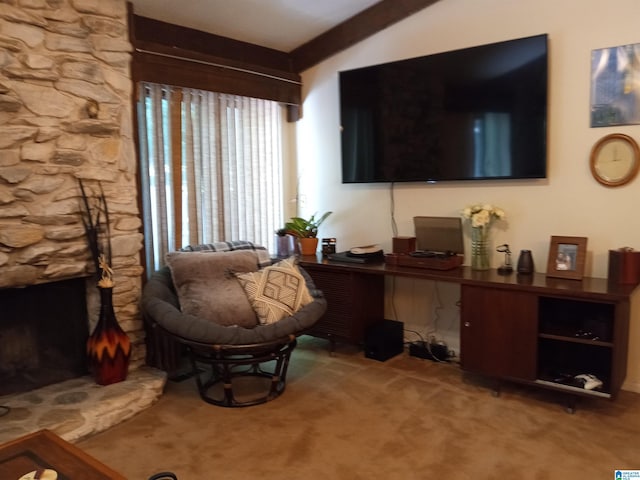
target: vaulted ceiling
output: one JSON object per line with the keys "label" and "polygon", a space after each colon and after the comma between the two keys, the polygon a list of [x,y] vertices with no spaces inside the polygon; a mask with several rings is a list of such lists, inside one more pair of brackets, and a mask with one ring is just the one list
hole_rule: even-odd
{"label": "vaulted ceiling", "polygon": [[178,0],[132,0],[135,14],[190,28],[283,51],[289,52],[371,6],[380,0]]}
{"label": "vaulted ceiling", "polygon": [[129,0],[133,7],[133,14],[157,20],[276,50],[289,53],[298,72],[440,0]]}

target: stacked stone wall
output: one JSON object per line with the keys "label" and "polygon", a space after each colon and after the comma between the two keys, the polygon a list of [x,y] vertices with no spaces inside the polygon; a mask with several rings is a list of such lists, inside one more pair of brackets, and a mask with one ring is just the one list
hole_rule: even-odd
{"label": "stacked stone wall", "polygon": [[132,128],[130,63],[131,47],[128,38],[126,0],[1,0],[0,5],[0,288],[17,287],[83,276],[87,277],[91,329],[97,317],[97,290],[81,218],[81,199],[77,181],[81,178],[91,192],[98,192],[98,182],[105,192],[111,220],[111,237],[115,278],[114,301],[117,317],[134,342],[133,367],[144,361],[144,334],[138,306],[143,270],[140,257],[142,238],[136,183],[137,167]]}

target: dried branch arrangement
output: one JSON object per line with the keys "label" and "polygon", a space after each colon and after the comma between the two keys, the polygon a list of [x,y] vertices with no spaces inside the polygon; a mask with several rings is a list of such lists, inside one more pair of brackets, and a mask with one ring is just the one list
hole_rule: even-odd
{"label": "dried branch arrangement", "polygon": [[101,185],[98,181],[99,194],[88,195],[82,180],[78,179],[82,197],[82,220],[88,244],[93,260],[98,281],[98,286],[104,288],[109,288],[114,286],[112,264],[111,237],[109,214],[106,198]]}

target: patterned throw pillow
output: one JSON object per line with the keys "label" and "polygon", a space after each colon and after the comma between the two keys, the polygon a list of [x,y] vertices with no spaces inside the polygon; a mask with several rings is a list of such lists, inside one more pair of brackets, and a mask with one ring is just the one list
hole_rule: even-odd
{"label": "patterned throw pillow", "polygon": [[297,266],[294,258],[290,258],[255,272],[244,273],[236,275],[247,296],[247,297],[258,317],[259,322],[264,325],[274,323],[292,314],[313,301],[304,279]]}

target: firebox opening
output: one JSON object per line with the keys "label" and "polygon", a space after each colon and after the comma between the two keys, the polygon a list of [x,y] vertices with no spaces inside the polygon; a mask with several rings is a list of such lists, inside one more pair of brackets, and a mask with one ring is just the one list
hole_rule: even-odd
{"label": "firebox opening", "polygon": [[87,310],[85,278],[73,279],[18,288],[0,289],[0,396],[9,394],[20,393],[87,374],[86,345],[89,330]]}

